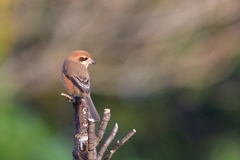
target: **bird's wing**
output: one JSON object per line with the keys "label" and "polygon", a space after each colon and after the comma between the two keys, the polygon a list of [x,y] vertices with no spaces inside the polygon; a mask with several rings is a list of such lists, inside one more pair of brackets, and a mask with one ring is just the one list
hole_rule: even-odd
{"label": "bird's wing", "polygon": [[90,83],[89,79],[85,78],[80,77],[82,76],[72,76],[66,75],[67,78],[76,86],[84,93],[85,93],[89,94],[90,92]]}
{"label": "bird's wing", "polygon": [[75,62],[67,61],[66,63],[65,61],[63,68],[63,72],[68,79],[77,87],[84,93],[90,94],[90,84],[89,75],[86,67],[83,65]]}

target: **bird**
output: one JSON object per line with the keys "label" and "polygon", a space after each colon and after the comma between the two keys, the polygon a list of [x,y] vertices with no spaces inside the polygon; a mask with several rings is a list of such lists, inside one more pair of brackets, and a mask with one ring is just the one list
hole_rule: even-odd
{"label": "bird", "polygon": [[90,80],[89,76],[88,69],[87,69],[90,64],[96,64],[89,53],[85,51],[81,50],[76,50],[67,56],[63,63],[61,71],[61,77],[62,83],[64,87],[71,95],[71,96],[76,97],[80,97],[84,99],[88,108],[90,115],[89,113],[90,118],[96,120],[94,121],[99,121],[100,119],[99,115],[91,98],[90,94],[91,90],[90,85]]}

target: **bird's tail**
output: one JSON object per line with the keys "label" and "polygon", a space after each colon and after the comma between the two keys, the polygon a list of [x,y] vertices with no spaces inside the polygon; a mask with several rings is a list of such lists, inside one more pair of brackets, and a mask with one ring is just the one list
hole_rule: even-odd
{"label": "bird's tail", "polygon": [[100,121],[100,117],[96,109],[90,96],[91,95],[86,95],[83,97],[86,102],[88,108],[90,113],[90,118],[94,119],[96,121]]}

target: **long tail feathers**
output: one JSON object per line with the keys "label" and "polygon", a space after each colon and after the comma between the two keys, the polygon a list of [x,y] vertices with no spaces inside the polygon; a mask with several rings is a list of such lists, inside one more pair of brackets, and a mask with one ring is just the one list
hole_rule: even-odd
{"label": "long tail feathers", "polygon": [[100,121],[100,117],[94,105],[90,96],[91,95],[85,95],[84,98],[88,107],[90,114],[90,118],[94,119],[96,121]]}

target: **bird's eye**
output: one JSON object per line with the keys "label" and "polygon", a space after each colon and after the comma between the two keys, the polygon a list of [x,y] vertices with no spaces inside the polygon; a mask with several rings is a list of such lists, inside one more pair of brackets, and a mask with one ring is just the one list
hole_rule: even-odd
{"label": "bird's eye", "polygon": [[81,62],[85,61],[89,58],[85,57],[80,57],[79,60]]}

